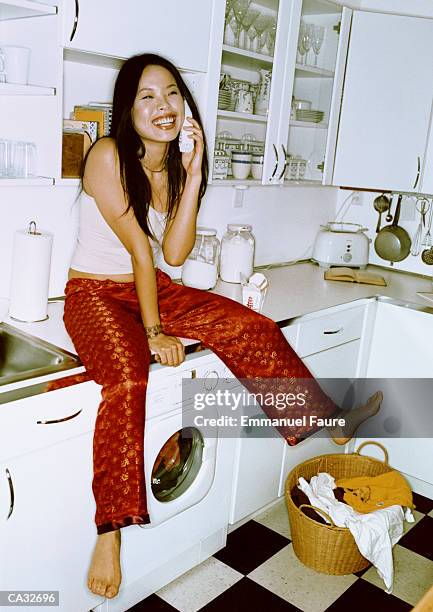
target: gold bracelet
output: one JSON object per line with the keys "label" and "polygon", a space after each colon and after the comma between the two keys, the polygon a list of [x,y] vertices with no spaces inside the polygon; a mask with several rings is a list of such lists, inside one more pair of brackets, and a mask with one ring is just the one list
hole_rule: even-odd
{"label": "gold bracelet", "polygon": [[157,324],[152,326],[146,327],[145,328],[146,335],[148,339],[151,339],[157,336],[162,333],[162,328],[161,324]]}

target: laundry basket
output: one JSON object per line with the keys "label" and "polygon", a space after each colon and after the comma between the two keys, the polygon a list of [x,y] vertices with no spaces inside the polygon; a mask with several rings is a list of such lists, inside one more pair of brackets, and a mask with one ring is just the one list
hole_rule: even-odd
{"label": "laundry basket", "polygon": [[[291,537],[294,551],[298,558],[307,566],[319,572],[334,575],[342,575],[354,573],[369,566],[370,562],[361,555],[349,529],[336,526],[326,512],[306,504],[297,507],[291,496],[291,491],[298,484],[298,480],[301,476],[308,481],[320,472],[327,472],[336,479],[363,476],[373,477],[393,470],[388,464],[388,454],[386,450],[381,444],[371,441],[364,441],[353,454],[324,454],[305,461],[294,468],[287,477],[285,488],[285,495],[291,530]],[[384,453],[384,462],[364,455],[359,454],[362,448],[368,444],[378,445]],[[330,521],[330,525],[320,523],[306,516],[301,510],[305,507],[313,508]]]}

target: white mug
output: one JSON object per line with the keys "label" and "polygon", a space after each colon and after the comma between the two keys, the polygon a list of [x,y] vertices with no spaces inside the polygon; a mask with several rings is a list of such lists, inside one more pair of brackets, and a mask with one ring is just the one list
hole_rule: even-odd
{"label": "white mug", "polygon": [[0,82],[3,82],[26,85],[28,82],[28,78],[30,59],[30,49],[26,47],[3,45],[0,48]]}

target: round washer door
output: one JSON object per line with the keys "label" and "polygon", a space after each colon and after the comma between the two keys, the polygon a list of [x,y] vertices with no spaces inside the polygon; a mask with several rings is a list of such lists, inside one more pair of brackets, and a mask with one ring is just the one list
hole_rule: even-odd
{"label": "round washer door", "polygon": [[193,484],[202,466],[204,442],[201,432],[196,427],[186,427],[176,431],[162,446],[154,462],[151,477],[151,487],[154,497],[160,502],[168,502],[177,499]]}

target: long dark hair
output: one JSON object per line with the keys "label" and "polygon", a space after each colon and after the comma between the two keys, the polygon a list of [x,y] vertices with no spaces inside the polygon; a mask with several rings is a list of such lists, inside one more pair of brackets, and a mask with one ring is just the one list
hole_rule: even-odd
{"label": "long dark hair", "polygon": [[[123,65],[118,75],[114,90],[112,123],[110,135],[115,141],[119,158],[121,181],[128,205],[128,209],[132,208],[139,225],[148,236],[153,236],[147,220],[148,211],[152,197],[152,192],[150,183],[142,167],[140,160],[145,154],[144,146],[132,123],[131,111],[135,100],[139,82],[144,69],[148,66],[155,65],[165,68],[173,75],[179,90],[191,109],[193,118],[202,126],[200,115],[192,95],[176,67],[169,60],[154,54],[142,54],[130,58]],[[173,216],[182,194],[186,178],[186,172],[183,167],[178,141],[180,136],[170,142],[166,159],[168,174],[168,218]],[[199,194],[199,206],[207,188],[208,172],[208,161],[206,147],[206,141],[204,141],[204,151],[202,165],[202,178]]]}

